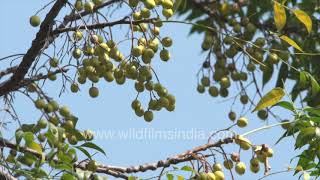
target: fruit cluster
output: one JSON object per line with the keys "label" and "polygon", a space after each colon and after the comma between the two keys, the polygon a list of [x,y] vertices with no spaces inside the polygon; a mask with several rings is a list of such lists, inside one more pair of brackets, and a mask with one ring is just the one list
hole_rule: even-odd
{"label": "fruit cluster", "polygon": [[[208,93],[213,97],[220,97],[225,98],[229,96],[229,89],[233,84],[240,88],[240,92],[234,97],[240,100],[241,104],[245,105],[249,103],[253,104],[253,99],[249,95],[246,89],[253,85],[255,89],[259,92],[259,86],[256,82],[256,73],[262,72],[263,85],[271,79],[274,67],[278,65],[281,61],[285,62],[289,61],[290,55],[286,45],[285,45],[278,40],[272,37],[267,38],[258,34],[258,24],[253,24],[242,10],[248,7],[248,2],[244,0],[238,1],[225,1],[214,4],[218,10],[219,20],[214,21],[214,29],[208,29],[204,34],[204,39],[201,46],[204,52],[208,53],[207,57],[203,63],[198,75],[199,81],[198,80],[197,91],[203,94],[208,88]],[[258,117],[263,120],[268,119],[268,111],[262,110],[257,113]]]}
{"label": "fruit cluster", "polygon": [[[160,59],[165,62],[169,61],[171,57],[168,48],[174,43],[170,37],[160,37],[160,29],[163,25],[159,16],[152,18],[152,11],[156,11],[158,6],[162,6],[162,13],[165,18],[170,18],[173,14],[173,0],[130,0],[128,4],[132,9],[131,17],[135,21],[129,26],[132,32],[130,56],[127,56],[120,50],[119,45],[122,41],[117,43],[108,33],[97,30],[88,31],[79,29],[74,32],[69,40],[74,44],[72,51],[72,56],[76,62],[73,64],[77,69],[76,79],[70,81],[70,91],[76,94],[80,89],[80,84],[90,83],[92,84],[88,92],[91,98],[95,98],[99,96],[99,90],[96,84],[102,79],[108,82],[115,81],[118,85],[122,85],[129,79],[135,81],[134,87],[138,95],[136,99],[132,101],[131,105],[136,115],[140,117],[143,116],[147,122],[153,121],[153,111],[158,111],[164,108],[172,112],[175,108],[175,98],[159,81],[158,77],[154,80],[156,73],[152,67],[152,60],[155,58],[158,51]],[[77,0],[74,5],[75,9],[80,12],[84,11],[90,14],[95,13],[95,8],[105,3],[101,0],[85,1]],[[150,95],[150,99],[147,107],[145,110],[137,98],[143,91],[147,91]],[[52,69],[58,69],[62,67],[64,62],[53,56],[48,62]],[[40,18],[32,15],[30,22],[32,26],[36,26],[40,24]],[[50,71],[48,73],[48,79],[52,80],[56,80],[56,74]]]}

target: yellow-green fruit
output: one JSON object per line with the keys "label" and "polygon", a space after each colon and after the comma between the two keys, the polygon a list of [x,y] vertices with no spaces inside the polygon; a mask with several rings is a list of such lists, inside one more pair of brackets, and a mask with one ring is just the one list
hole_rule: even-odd
{"label": "yellow-green fruit", "polygon": [[98,6],[102,4],[103,2],[103,0],[93,0],[93,3]]}
{"label": "yellow-green fruit", "polygon": [[281,123],[284,123],[280,126],[284,129],[286,129],[290,128],[290,120],[282,120]]}
{"label": "yellow-green fruit", "polygon": [[141,45],[134,47],[132,50],[132,55],[136,57],[138,57],[142,55],[144,48],[142,45]]}
{"label": "yellow-green fruit", "polygon": [[204,86],[199,84],[197,87],[197,91],[200,93],[204,93],[205,91],[205,87]]}
{"label": "yellow-green fruit", "polygon": [[76,41],[78,41],[82,39],[83,37],[83,33],[82,32],[77,30],[77,31],[74,32],[73,37]]}
{"label": "yellow-green fruit", "polygon": [[144,120],[148,122],[151,122],[153,119],[153,112],[151,111],[145,111],[144,114]]}
{"label": "yellow-green fruit", "polygon": [[43,129],[47,127],[47,120],[43,119],[39,119],[41,120],[38,120],[37,125],[39,128]]}
{"label": "yellow-green fruit", "polygon": [[141,106],[141,105],[140,101],[136,99],[137,100],[132,101],[131,105],[132,109],[134,109],[135,110],[140,108]]}
{"label": "yellow-green fruit", "polygon": [[142,117],[144,115],[144,111],[142,107],[139,108],[135,110],[135,114],[139,117]]}
{"label": "yellow-green fruit", "polygon": [[233,164],[232,160],[228,160],[230,159],[226,160],[223,162],[224,167],[227,169],[232,169],[233,168]]}
{"label": "yellow-green fruit", "polygon": [[37,99],[35,102],[35,104],[36,108],[41,109],[43,109],[46,105],[45,101],[42,99]]}
{"label": "yellow-green fruit", "polygon": [[215,165],[214,163],[212,167],[213,171],[213,172],[218,171],[222,171],[222,165],[219,163],[215,163]]}
{"label": "yellow-green fruit", "polygon": [[135,88],[137,92],[143,92],[144,90],[144,86],[143,82],[137,81],[135,83]]}
{"label": "yellow-green fruit", "polygon": [[54,68],[58,66],[59,62],[58,60],[59,59],[54,58],[50,59],[49,63],[51,67],[55,67]]}
{"label": "yellow-green fruit", "polygon": [[247,126],[248,122],[247,118],[243,117],[241,117],[237,120],[237,124],[239,128],[240,126],[242,128]]}
{"label": "yellow-green fruit", "polygon": [[256,158],[252,158],[250,161],[250,165],[255,166],[259,166],[259,160]]}
{"label": "yellow-green fruit", "polygon": [[168,47],[172,46],[172,42],[173,43],[171,38],[170,37],[166,37],[162,39],[161,42],[164,47]]}
{"label": "yellow-green fruit", "polygon": [[90,171],[95,172],[97,170],[98,166],[97,162],[93,160],[90,160],[87,165],[86,168]]}
{"label": "yellow-green fruit", "polygon": [[267,157],[273,157],[274,152],[273,151],[271,148],[267,148],[265,153]]}
{"label": "yellow-green fruit", "polygon": [[258,173],[260,169],[260,166],[258,165],[256,166],[250,165],[250,170],[254,173]]}
{"label": "yellow-green fruit", "polygon": [[209,77],[205,76],[204,75],[201,79],[201,84],[206,87],[208,87],[210,85],[210,81]]}
{"label": "yellow-green fruit", "polygon": [[208,89],[210,95],[213,97],[217,97],[219,95],[219,91],[217,87],[213,86],[209,87],[209,91]]}
{"label": "yellow-green fruit", "polygon": [[68,142],[72,145],[76,145],[78,142],[78,138],[77,140],[76,136],[72,135],[69,139],[68,137]]}
{"label": "yellow-green fruit", "polygon": [[247,95],[241,95],[240,98],[240,102],[243,104],[247,104],[249,99]]}
{"label": "yellow-green fruit", "polygon": [[140,0],[129,0],[129,6],[132,7],[136,7],[138,5],[139,1]]}
{"label": "yellow-green fruit", "polygon": [[99,89],[96,87],[91,87],[89,90],[89,95],[93,98],[94,98],[98,97],[99,93]]}
{"label": "yellow-green fruit", "polygon": [[141,16],[144,18],[149,18],[151,14],[149,9],[148,8],[145,8],[141,9]]}
{"label": "yellow-green fruit", "polygon": [[231,110],[228,114],[228,118],[232,121],[234,121],[236,118],[236,113],[232,111]]}
{"label": "yellow-green fruit", "polygon": [[34,83],[32,83],[28,85],[27,90],[29,92],[35,92],[37,89],[37,85]]}
{"label": "yellow-green fruit", "polygon": [[72,54],[75,59],[79,59],[80,58],[82,54],[82,50],[78,48],[74,49],[74,50]]}
{"label": "yellow-green fruit", "polygon": [[49,121],[53,124],[57,126],[59,123],[59,118],[55,116],[53,116],[49,118]]}
{"label": "yellow-green fruit", "polygon": [[74,125],[73,121],[69,120],[67,120],[64,124],[65,129],[68,129],[69,130],[74,128]]}
{"label": "yellow-green fruit", "polygon": [[170,58],[170,52],[166,49],[164,49],[160,51],[160,56],[161,60],[166,61],[168,61]]}
{"label": "yellow-green fruit", "polygon": [[241,149],[245,150],[249,150],[251,148],[251,144],[250,140],[249,140],[246,138],[242,136],[237,136],[236,140],[235,138],[235,143],[239,145]]}
{"label": "yellow-green fruit", "polygon": [[30,22],[29,20],[31,26],[36,27],[40,25],[40,21],[41,21],[39,16],[33,15],[35,16],[31,16],[30,18]]}
{"label": "yellow-green fruit", "polygon": [[94,3],[92,2],[87,2],[84,4],[84,8],[86,12],[91,13],[93,12],[94,7]]}
{"label": "yellow-green fruit", "polygon": [[141,12],[134,12],[133,15],[132,13],[133,19],[137,21],[137,20],[141,20],[142,18]]}
{"label": "yellow-green fruit", "polygon": [[49,72],[48,75],[48,79],[52,81],[55,81],[57,78],[56,74],[54,74],[51,72]]}
{"label": "yellow-green fruit", "polygon": [[221,77],[220,84],[222,88],[226,88],[230,87],[230,82],[229,78],[225,77],[223,77],[222,79]]}
{"label": "yellow-green fruit", "polygon": [[83,4],[81,0],[77,0],[75,3],[75,5],[74,5],[77,11],[82,11],[83,9]]}
{"label": "yellow-green fruit", "polygon": [[167,18],[168,19],[173,16],[174,13],[172,9],[163,9],[162,12],[163,16]]}
{"label": "yellow-green fruit", "polygon": [[75,93],[79,91],[79,87],[78,84],[74,83],[72,83],[70,88],[71,92]]}
{"label": "yellow-green fruit", "polygon": [[268,112],[265,110],[259,110],[257,114],[260,119],[262,120],[266,120],[268,117]]}
{"label": "yellow-green fruit", "polygon": [[156,5],[155,0],[145,0],[144,3],[145,7],[149,9],[151,9],[155,8]]}
{"label": "yellow-green fruit", "polygon": [[207,174],[207,180],[216,180],[215,174],[210,172],[208,173]]}
{"label": "yellow-green fruit", "polygon": [[162,3],[163,8],[168,9],[169,9],[173,8],[173,4],[172,0],[163,0]]}
{"label": "yellow-green fruit", "polygon": [[215,171],[214,174],[216,178],[216,180],[225,180],[225,177],[223,172],[219,170],[220,171]]}
{"label": "yellow-green fruit", "polygon": [[59,112],[62,116],[67,117],[71,115],[69,108],[65,106],[64,106],[60,108],[59,107]]}
{"label": "yellow-green fruit", "polygon": [[244,174],[246,169],[246,165],[242,162],[238,162],[235,167],[235,170],[239,175],[243,175]]}

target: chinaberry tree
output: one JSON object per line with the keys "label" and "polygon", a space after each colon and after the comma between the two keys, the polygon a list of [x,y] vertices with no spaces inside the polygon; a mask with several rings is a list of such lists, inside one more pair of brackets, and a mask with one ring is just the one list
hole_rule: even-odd
{"label": "chinaberry tree", "polygon": [[[274,137],[280,140],[289,136],[294,137],[296,149],[301,149],[297,163],[289,170],[307,179],[311,176],[318,177],[320,173],[320,111],[317,107],[320,103],[319,82],[320,77],[319,56],[319,2],[307,0],[76,0],[53,0],[29,17],[30,25],[38,31],[28,50],[23,54],[13,54],[0,59],[3,64],[0,74],[0,95],[4,103],[2,110],[18,123],[17,129],[13,131],[14,141],[10,141],[2,137],[0,143],[2,149],[1,160],[1,176],[10,179],[23,178],[38,179],[98,179],[107,177],[129,179],[139,179],[135,173],[161,169],[160,174],[155,175],[155,179],[173,179],[178,171],[185,171],[185,178],[177,174],[177,179],[222,180],[226,177],[237,179],[244,173],[257,173],[262,169],[262,175],[270,176],[270,165],[268,159],[273,157],[273,150],[262,142],[251,142],[246,136],[260,130],[278,126],[283,126],[283,134]],[[99,98],[98,83],[112,83],[119,86],[129,81],[135,82],[131,92],[138,94],[129,107],[140,118],[151,124],[156,111],[175,111],[175,96],[160,81],[154,66],[155,57],[159,56],[163,64],[170,60],[170,47],[173,43],[170,33],[160,35],[161,27],[167,23],[173,23],[190,28],[190,33],[203,37],[203,43],[198,45],[206,56],[197,74],[198,82],[194,88],[200,93],[207,93],[213,97],[233,98],[235,105],[244,107],[245,111],[237,113],[231,109],[225,109],[230,121],[222,131],[230,131],[234,135],[217,141],[210,140],[215,134],[210,137],[208,143],[156,162],[127,167],[120,167],[97,162],[89,149],[105,154],[104,150],[93,142],[94,134],[89,130],[78,129],[77,124],[82,122],[67,105],[61,104],[46,92],[44,87],[52,81],[60,81],[60,94],[63,99],[63,93],[86,93],[86,91],[79,92],[83,84],[89,84],[88,94],[93,98]],[[37,111],[41,112],[41,116],[31,124],[27,124],[17,117],[13,103],[17,92],[29,98]],[[265,120],[271,117],[278,122],[255,129],[244,134],[237,134],[235,129],[246,127],[249,121],[243,112],[256,113],[260,119]],[[286,120],[271,111],[275,108],[283,108],[293,114],[291,120]],[[261,90],[272,79],[276,79],[276,85],[266,93]],[[115,37],[112,32],[120,26],[127,29],[121,37]],[[241,154],[251,152],[252,156],[247,165],[240,159]],[[228,152],[225,146],[235,146],[239,148],[239,152]],[[292,89],[285,88],[289,80],[295,84]],[[83,160],[78,158],[79,153],[85,154],[87,158]],[[230,88],[237,89],[236,95],[229,93]],[[222,156],[223,162],[216,161],[213,157]],[[147,104],[142,103],[141,97],[149,99]],[[285,96],[292,101],[280,101]],[[45,12],[45,16],[39,17],[39,12]],[[70,12],[63,16],[62,12]]]}

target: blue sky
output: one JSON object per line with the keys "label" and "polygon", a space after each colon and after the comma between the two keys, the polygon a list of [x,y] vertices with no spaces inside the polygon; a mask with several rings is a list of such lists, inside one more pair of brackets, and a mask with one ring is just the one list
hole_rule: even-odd
{"label": "blue sky", "polygon": [[[170,49],[172,58],[168,63],[164,63],[157,59],[154,67],[160,80],[177,99],[175,112],[160,111],[155,113],[155,117],[152,123],[146,123],[143,119],[136,117],[130,106],[131,102],[136,96],[132,82],[120,87],[114,83],[99,83],[100,95],[97,99],[90,98],[87,92],[87,87],[82,88],[82,92],[77,94],[64,94],[59,98],[57,88],[60,84],[56,82],[46,86],[47,92],[62,104],[67,104],[79,118],[79,128],[84,129],[90,129],[94,131],[119,131],[123,133],[142,130],[146,128],[150,131],[169,131],[206,133],[225,128],[231,125],[227,117],[232,101],[222,102],[220,98],[212,98],[207,94],[199,94],[196,90],[197,81],[196,74],[205,57],[200,48],[203,37],[198,35],[188,36],[190,26],[178,24],[166,24],[161,30],[161,36],[170,36],[174,41],[173,47]],[[136,165],[149,162],[153,162],[171,156],[207,142],[207,138],[197,138],[193,140],[184,140],[180,138],[173,140],[144,138],[132,140],[124,140],[118,137],[113,139],[98,138],[95,142],[105,150],[108,156],[97,155],[97,160],[107,164],[122,166]],[[29,48],[38,28],[32,28],[29,24],[29,17],[49,1],[36,0],[31,2],[27,1],[15,1],[3,0],[0,15],[0,21],[2,25],[0,32],[0,57],[17,53],[24,53]],[[293,142],[287,139],[274,147],[275,157],[270,160],[273,171],[283,170],[289,164],[290,159],[298,153],[293,151]],[[17,93],[15,105],[23,122],[35,122],[39,116],[33,107],[32,102]],[[256,144],[266,143],[272,145],[283,132],[279,127],[254,134],[248,137]],[[246,114],[250,122],[248,127],[244,129],[235,129],[239,134],[267,124],[257,118],[255,114]],[[236,179],[257,179],[263,176],[262,171],[256,175],[249,173],[241,177],[237,176]],[[265,179],[292,179],[292,173],[288,173],[270,177]],[[289,113],[276,110],[276,114],[282,117],[290,117]],[[242,105],[237,103],[233,108],[237,113],[241,113]],[[242,155],[242,160],[248,164],[249,151]],[[10,128],[3,133],[7,135],[13,134],[14,129]],[[145,177],[156,175],[153,171],[141,175]],[[121,38],[121,30],[113,32]],[[276,123],[274,119],[270,118],[269,123]],[[264,89],[269,90],[274,82]],[[225,148],[230,152],[236,148]],[[42,19],[45,13],[41,13]],[[236,91],[234,86],[232,92]]]}

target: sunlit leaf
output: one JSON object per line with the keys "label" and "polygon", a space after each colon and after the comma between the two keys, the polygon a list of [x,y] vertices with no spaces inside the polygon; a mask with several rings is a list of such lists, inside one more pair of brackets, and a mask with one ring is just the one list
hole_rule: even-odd
{"label": "sunlit leaf", "polygon": [[74,147],[78,149],[83,153],[90,159],[91,159],[91,156],[89,152],[85,149],[79,146]]}
{"label": "sunlit leaf", "polygon": [[277,102],[279,103],[275,104],[275,106],[279,106],[291,111],[295,111],[293,110],[295,109],[292,103],[287,101],[280,101],[282,102]]}
{"label": "sunlit leaf", "polygon": [[303,52],[303,51],[299,45],[293,40],[287,36],[285,35],[280,36],[281,39],[289,44],[298,50],[302,52]]}
{"label": "sunlit leaf", "polygon": [[311,34],[312,28],[312,21],[309,15],[305,12],[301,10],[297,9],[295,10],[293,10],[293,11],[295,15],[300,21],[301,22],[304,24],[309,34],[310,32]]}
{"label": "sunlit leaf", "polygon": [[192,167],[188,166],[184,166],[180,169],[184,171],[188,171],[193,172],[194,170]]}
{"label": "sunlit leaf", "polygon": [[261,99],[255,108],[252,112],[260,110],[270,106],[274,105],[280,101],[285,94],[284,90],[281,88],[277,87],[273,89],[261,98]]}
{"label": "sunlit leaf", "polygon": [[36,151],[39,153],[42,153],[42,149],[41,145],[37,144],[38,143],[31,141],[33,142],[27,142],[26,145],[27,147]]}
{"label": "sunlit leaf", "polygon": [[286,23],[286,15],[285,8],[279,3],[275,1],[274,2],[274,18],[275,24],[279,32],[280,31],[281,31],[285,25]]}
{"label": "sunlit leaf", "polygon": [[184,180],[184,177],[180,175],[177,175],[177,179],[180,180]]}
{"label": "sunlit leaf", "polygon": [[310,77],[311,85],[311,96],[314,96],[318,94],[320,90],[320,87],[318,83],[314,77],[310,74],[308,74],[309,79]]}

